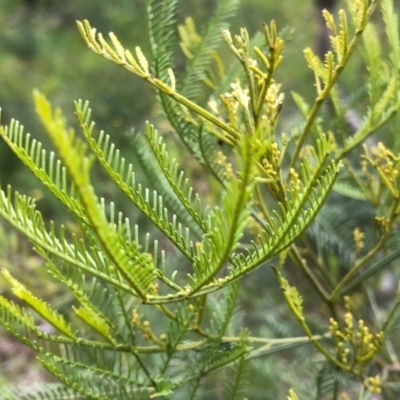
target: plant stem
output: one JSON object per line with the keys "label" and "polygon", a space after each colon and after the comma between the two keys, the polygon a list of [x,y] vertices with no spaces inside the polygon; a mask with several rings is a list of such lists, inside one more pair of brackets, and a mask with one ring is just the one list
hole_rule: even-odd
{"label": "plant stem", "polygon": [[319,111],[323,103],[329,95],[332,88],[341,74],[343,70],[354,50],[375,8],[377,1],[374,0],[369,7],[359,27],[357,27],[355,34],[347,48],[347,51],[340,63],[336,67],[333,75],[327,83],[321,93],[317,96],[305,126],[297,142],[296,148],[291,160],[289,168],[293,168],[298,160],[299,156],[310,130]]}

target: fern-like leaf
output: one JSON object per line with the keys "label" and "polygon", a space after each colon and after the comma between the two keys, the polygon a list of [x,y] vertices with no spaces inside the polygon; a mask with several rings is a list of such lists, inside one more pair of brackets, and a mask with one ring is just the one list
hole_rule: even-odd
{"label": "fern-like leaf", "polygon": [[243,399],[246,392],[247,378],[248,372],[247,368],[249,360],[246,360],[245,356],[241,356],[234,365],[229,368],[226,372],[226,380],[224,388],[224,400],[239,400]]}
{"label": "fern-like leaf", "polygon": [[14,294],[29,305],[29,307],[35,311],[52,326],[56,329],[62,334],[70,338],[75,339],[76,337],[71,328],[67,323],[62,315],[58,313],[50,307],[50,305],[42,300],[36,297],[26,289],[26,287],[10,275],[9,271],[3,269],[1,272],[3,276],[11,287]]}
{"label": "fern-like leaf", "polygon": [[201,37],[201,41],[193,51],[193,56],[189,61],[186,68],[185,74],[182,80],[181,92],[190,99],[195,100],[197,99],[200,93],[202,93],[201,86],[206,78],[206,71],[213,59],[212,54],[217,48],[222,39],[221,30],[228,28],[227,20],[233,16],[239,4],[239,0],[221,0],[218,3],[216,12],[210,20],[206,28],[204,33]]}
{"label": "fern-like leaf", "polygon": [[[120,400],[128,398],[136,393],[140,394],[142,390],[136,385],[124,385],[117,380],[106,377],[101,377],[95,373],[90,366],[79,365],[72,362],[67,362],[63,359],[50,354],[39,356],[39,360],[44,367],[66,385],[73,388],[76,392],[89,398],[99,400],[120,399]],[[147,392],[150,390],[147,387]]]}
{"label": "fern-like leaf", "polygon": [[[281,217],[275,212],[275,219],[271,219],[271,224],[267,224],[267,230],[260,238],[261,246],[255,247],[255,251],[246,257],[242,255],[238,255],[235,261],[235,266],[234,275],[239,276],[253,269],[282,251],[295,241],[298,236],[305,231],[319,211],[329,193],[332,188],[338,173],[340,166],[332,162],[326,169],[320,178],[318,173],[309,175],[304,170],[304,178],[305,186],[303,191],[295,196],[288,199],[287,205],[284,208],[281,204]],[[309,204],[309,209],[304,208],[305,204]]]}
{"label": "fern-like leaf", "polygon": [[154,60],[153,61],[153,67],[157,75],[162,79],[166,77],[168,69],[172,67],[174,43],[175,43],[175,29],[177,17],[178,4],[178,0],[152,0],[148,2],[148,9],[147,9],[149,29],[149,36]]}
{"label": "fern-like leaf", "polygon": [[226,345],[222,343],[220,348],[213,347],[212,354],[210,354],[206,351],[205,359],[206,361],[202,373],[208,373],[231,364],[242,357],[244,357],[249,350],[244,340],[243,341],[235,344],[230,344]]}
{"label": "fern-like leaf", "polygon": [[145,265],[137,265],[129,257],[122,244],[119,236],[109,225],[106,219],[91,185],[89,175],[92,158],[86,155],[86,147],[83,142],[75,138],[75,134],[71,129],[67,129],[65,121],[60,110],[53,111],[49,102],[40,93],[35,93],[36,107],[38,115],[42,122],[61,157],[79,194],[80,199],[96,236],[113,264],[134,289],[138,297],[145,299],[148,290],[155,277],[155,267],[149,264]]}
{"label": "fern-like leaf", "polygon": [[184,179],[184,175],[183,171],[178,173],[178,165],[175,159],[169,162],[168,154],[163,143],[162,138],[151,125],[147,125],[146,132],[146,136],[152,149],[154,154],[169,185],[182,205],[197,224],[202,231],[203,234],[208,232],[209,228],[206,223],[208,216],[201,211],[201,206],[199,194],[194,194],[194,201],[192,200],[193,194],[192,196],[193,189],[189,185],[188,179]]}
{"label": "fern-like leaf", "polygon": [[87,224],[88,222],[81,205],[76,195],[76,190],[72,184],[68,181],[66,169],[62,164],[60,160],[55,159],[55,154],[51,151],[48,157],[45,149],[42,149],[42,144],[34,139],[32,141],[30,133],[24,134],[22,125],[17,121],[11,119],[10,126],[0,127],[0,134],[8,145],[18,157],[30,170],[68,209],[68,210],[80,220]]}
{"label": "fern-like leaf", "polygon": [[177,223],[177,217],[173,216],[170,222],[167,209],[163,207],[163,201],[162,197],[158,195],[156,191],[153,191],[153,204],[150,203],[150,194],[147,189],[143,195],[140,183],[136,188],[135,176],[132,164],[129,164],[126,169],[125,159],[120,157],[120,152],[116,150],[114,145],[109,143],[110,137],[101,132],[97,141],[92,137],[93,129],[93,123],[90,123],[90,110],[87,103],[83,109],[81,102],[76,103],[77,112],[77,116],[84,134],[97,160],[124,194],[128,197],[137,208],[152,221],[155,226],[160,229],[189,260],[193,259],[190,239],[190,234],[188,229],[184,229],[181,225]]}
{"label": "fern-like leaf", "polygon": [[61,384],[48,383],[46,384],[36,384],[22,387],[22,386],[16,388],[4,386],[0,387],[0,398],[3,400],[13,400],[17,399],[22,400],[87,400],[87,397],[84,396]]}
{"label": "fern-like leaf", "polygon": [[[133,150],[139,163],[152,187],[157,187],[158,193],[163,199],[163,203],[173,214],[178,216],[180,221],[189,228],[191,233],[197,238],[200,239],[203,233],[198,224],[193,219],[184,206],[181,199],[176,194],[172,186],[183,181],[177,177],[174,181],[171,172],[172,165],[168,166],[164,164],[160,165],[159,155],[156,154],[161,146],[161,138],[154,129],[155,138],[150,140],[147,136],[136,133],[132,141]],[[153,125],[146,124],[146,129],[153,133]],[[167,173],[173,179],[167,179]],[[184,180],[185,184],[189,181]],[[199,208],[201,206],[196,203]],[[195,200],[197,203],[197,196]]]}
{"label": "fern-like leaf", "polygon": [[51,255],[56,257],[92,275],[102,279],[110,283],[135,296],[135,291],[128,285],[121,281],[121,277],[115,278],[106,273],[104,262],[108,257],[92,250],[87,250],[83,241],[79,241],[73,235],[73,245],[66,240],[65,233],[65,228],[61,226],[59,235],[57,236],[53,224],[50,230],[47,230],[41,214],[36,211],[35,205],[35,201],[31,198],[14,193],[14,200],[13,202],[11,186],[6,193],[0,189],[0,215],[16,229],[22,233],[34,244],[36,249],[45,259]]}

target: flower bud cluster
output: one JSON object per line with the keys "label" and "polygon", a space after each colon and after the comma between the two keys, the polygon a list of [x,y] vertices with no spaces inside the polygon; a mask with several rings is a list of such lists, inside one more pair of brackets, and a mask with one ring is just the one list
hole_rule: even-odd
{"label": "flower bud cluster", "polygon": [[[365,153],[364,158],[378,174],[379,178],[379,184],[389,189],[393,196],[397,199],[400,195],[398,178],[400,170],[400,154],[395,155],[391,150],[387,149],[383,143],[379,142],[377,146],[371,148],[371,154],[369,154],[369,150],[365,146]],[[362,162],[362,170],[367,176],[367,182],[371,186],[373,185],[378,186],[375,178],[375,184],[368,175],[367,166]]]}
{"label": "flower bud cluster", "polygon": [[157,345],[164,346],[167,339],[166,334],[161,334],[159,338],[153,331],[151,327],[151,323],[147,320],[146,320],[142,322],[139,314],[137,310],[133,310],[132,317],[132,322],[142,334],[142,336],[145,341],[152,342]]}
{"label": "flower bud cluster", "polygon": [[266,114],[271,123],[275,123],[276,118],[280,111],[284,101],[284,94],[280,92],[281,85],[274,82],[272,82],[267,91],[265,99],[266,105]]}
{"label": "flower bud cluster", "polygon": [[[330,320],[329,332],[331,332],[336,345],[335,349],[338,359],[346,366],[348,371],[352,372],[358,375],[362,374],[367,364],[376,354],[380,349],[383,342],[383,332],[381,331],[375,334],[371,333],[364,320],[361,319],[356,322],[350,309],[349,298],[346,296],[345,301],[347,311],[344,316],[344,326],[341,327],[337,321],[332,318]],[[367,378],[364,382],[367,389],[374,393],[378,393],[379,383],[379,376],[374,378]]]}
{"label": "flower bud cluster", "polygon": [[355,245],[355,251],[357,255],[361,252],[364,247],[364,233],[358,228],[356,228],[353,233]]}
{"label": "flower bud cluster", "polygon": [[222,166],[224,170],[223,174],[224,178],[225,178],[228,180],[232,179],[233,175],[233,168],[231,163],[229,162],[228,161],[226,154],[225,156],[220,150],[217,154],[217,163]]}

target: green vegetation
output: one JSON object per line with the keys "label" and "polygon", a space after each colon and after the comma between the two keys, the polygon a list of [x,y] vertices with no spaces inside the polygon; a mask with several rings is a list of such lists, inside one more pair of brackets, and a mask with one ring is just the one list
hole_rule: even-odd
{"label": "green vegetation", "polygon": [[[322,14],[331,35],[332,48],[321,60],[308,46],[304,51],[304,67],[311,70],[314,80],[301,83],[296,78],[297,64],[285,69],[285,40],[291,39],[291,30],[271,21],[252,37],[246,28],[227,28],[239,5],[239,0],[220,0],[204,30],[192,18],[179,19],[178,0],[149,0],[146,8],[149,44],[128,49],[121,34],[101,34],[101,20],[78,20],[79,33],[88,48],[110,62],[117,74],[127,71],[154,90],[160,109],[152,119],[160,126],[160,132],[149,121],[114,144],[114,136],[95,129],[89,102],[75,100],[75,122],[66,118],[60,108],[54,108],[40,91],[33,92],[36,114],[53,151],[48,151],[14,119],[0,128],[3,141],[69,214],[49,221],[36,206],[36,196],[21,194],[1,179],[0,217],[30,242],[44,264],[37,277],[43,289],[18,270],[7,246],[2,247],[4,295],[0,297],[0,321],[6,331],[37,353],[39,363],[60,383],[48,379],[34,388],[3,384],[0,389],[1,398],[60,399],[144,399],[153,398],[176,399],[215,398],[364,399],[381,392],[385,399],[398,398],[400,383],[395,372],[399,339],[392,335],[399,321],[400,292],[379,282],[398,282],[398,275],[391,264],[398,258],[398,217],[400,213],[399,169],[400,165],[398,130],[400,47],[397,16],[391,0],[355,0],[334,16],[326,10]],[[132,89],[138,107],[148,107],[137,86]],[[110,95],[119,96],[119,87],[110,71]],[[127,100],[117,112],[124,122],[131,102]],[[343,85],[358,68],[355,86]],[[24,246],[10,237],[13,253]],[[32,256],[27,248],[21,265]],[[111,182],[115,189],[104,190],[105,182]],[[342,87],[355,90],[347,98]],[[93,53],[85,56],[91,66]],[[140,24],[135,34],[144,32]]]}

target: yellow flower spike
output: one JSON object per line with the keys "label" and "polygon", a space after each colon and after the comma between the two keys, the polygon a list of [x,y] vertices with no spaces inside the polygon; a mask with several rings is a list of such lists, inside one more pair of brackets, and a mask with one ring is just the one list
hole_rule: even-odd
{"label": "yellow flower spike", "polygon": [[372,148],[371,149],[372,156],[370,157],[368,152],[365,148],[365,155],[364,157],[376,171],[383,185],[387,187],[391,191],[393,195],[396,199],[399,195],[397,180],[399,174],[400,166],[400,159],[393,154],[390,150],[388,150],[382,142],[379,142],[378,145]]}
{"label": "yellow flower spike", "polygon": [[227,29],[222,29],[221,32],[223,38],[227,44],[231,47],[233,44],[233,42],[231,34],[229,30]]}
{"label": "yellow flower spike", "polygon": [[233,173],[233,169],[232,164],[228,162],[227,158],[220,150],[217,154],[217,163],[223,167],[224,168],[223,177],[229,180],[233,178],[234,174]]}
{"label": "yellow flower spike", "polygon": [[360,164],[361,164],[361,168],[362,172],[366,174],[367,172],[367,170],[368,164],[366,160],[362,160]]}
{"label": "yellow flower spike", "polygon": [[350,341],[353,337],[355,332],[354,330],[353,317],[351,313],[349,312],[348,311],[345,315],[345,325],[346,325],[344,330],[346,338],[346,339]]}
{"label": "yellow flower spike", "polygon": [[354,317],[350,309],[350,299],[347,295],[344,299],[345,307],[347,311],[344,316],[344,327],[340,329],[338,322],[331,318],[329,322],[329,329],[336,343],[335,349],[336,355],[340,362],[348,366],[349,370],[357,375],[361,374],[367,362],[371,360],[379,350],[383,341],[383,333],[372,334],[369,328],[362,319],[358,320],[355,324]]}
{"label": "yellow flower spike", "polygon": [[292,183],[292,185],[294,192],[296,192],[300,190],[301,186],[299,175],[294,169],[295,168],[290,168],[289,173],[290,178]]}
{"label": "yellow flower spike", "polygon": [[381,381],[379,375],[374,376],[376,377],[369,377],[365,379],[364,384],[364,385],[369,392],[376,394],[380,394],[381,392]]}
{"label": "yellow flower spike", "polygon": [[390,224],[390,220],[389,219],[385,217],[381,217],[377,216],[376,218],[375,216],[375,221],[376,221],[378,225],[382,226],[382,228],[386,231],[390,230],[389,229]]}
{"label": "yellow flower spike", "polygon": [[357,256],[360,252],[361,252],[364,247],[364,234],[357,226],[354,231],[353,233],[355,245],[355,250]]}
{"label": "yellow flower spike", "polygon": [[180,44],[182,51],[188,59],[193,59],[193,51],[196,47],[201,41],[201,37],[197,33],[193,18],[187,17],[185,20],[183,25],[178,26],[178,30],[181,41]]}
{"label": "yellow flower spike", "polygon": [[329,320],[330,325],[330,329],[332,327],[335,331],[338,327],[338,322],[331,317]]}

